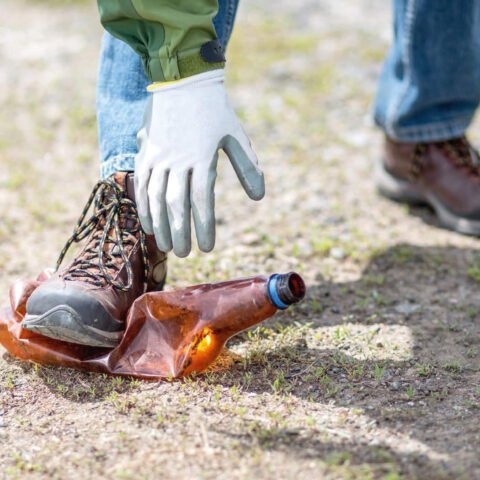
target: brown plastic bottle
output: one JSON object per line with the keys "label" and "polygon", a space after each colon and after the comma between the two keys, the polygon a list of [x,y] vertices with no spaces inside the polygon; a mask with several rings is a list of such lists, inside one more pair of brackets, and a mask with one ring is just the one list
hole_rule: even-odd
{"label": "brown plastic bottle", "polygon": [[236,334],[272,316],[275,312],[301,300],[305,293],[305,285],[300,276],[294,272],[286,274],[273,276],[269,278],[259,276],[251,278],[198,286],[170,292],[146,294],[134,304],[126,331],[121,344],[111,353],[116,365],[115,370],[123,373],[132,368],[141,375],[149,376],[160,370],[165,376],[178,377],[205,370],[218,356],[227,340]]}
{"label": "brown plastic bottle", "polygon": [[305,284],[298,274],[292,272],[285,274],[276,274],[269,277],[259,276],[250,278],[197,286],[172,291],[147,293],[135,301],[128,314],[125,333],[119,345],[112,350],[84,347],[54,340],[21,329],[20,324],[25,311],[24,306],[33,288],[28,283],[12,289],[12,309],[0,315],[0,342],[15,356],[40,363],[60,365],[120,375],[151,379],[174,378],[205,370],[218,356],[227,340],[236,334],[272,316],[275,312],[301,300],[305,294]]}

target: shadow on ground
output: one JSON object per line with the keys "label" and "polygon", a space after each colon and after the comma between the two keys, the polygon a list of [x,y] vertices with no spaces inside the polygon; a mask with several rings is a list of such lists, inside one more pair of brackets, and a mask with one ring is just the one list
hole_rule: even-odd
{"label": "shadow on ground", "polygon": [[[373,257],[358,280],[345,283],[334,283],[322,280],[310,288],[304,304],[266,324],[271,336],[288,328],[293,338],[285,344],[271,348],[261,348],[261,330],[258,350],[250,351],[248,358],[219,373],[208,374],[207,382],[227,387],[237,385],[244,392],[257,394],[266,392],[299,398],[312,406],[329,405],[360,410],[372,419],[376,427],[416,440],[435,453],[437,460],[421,451],[400,452],[388,445],[364,437],[329,440],[321,428],[304,434],[280,428],[263,430],[257,435],[219,432],[245,443],[256,441],[265,449],[287,450],[300,457],[323,459],[340,464],[347,461],[350,465],[371,463],[400,465],[402,473],[412,478],[426,479],[461,478],[463,469],[467,468],[471,479],[472,465],[452,461],[458,452],[474,452],[480,444],[477,429],[480,400],[479,350],[480,346],[480,299],[478,283],[471,278],[477,271],[472,269],[480,255],[478,251],[451,247],[420,247],[404,244],[380,252]],[[96,375],[50,368],[38,370],[39,378],[56,394],[77,402],[102,402],[113,391],[126,394],[132,385]],[[78,389],[58,389],[59,381],[80,383],[84,387],[80,395]],[[243,344],[249,337],[245,332],[232,341],[233,346]],[[244,381],[246,371],[250,373],[248,382]]]}
{"label": "shadow on ground", "polygon": [[[372,444],[361,438],[333,443],[321,440],[321,434],[301,439],[289,436],[287,432],[272,432],[273,440],[267,435],[267,445],[271,448],[287,448],[298,455],[325,458],[336,453],[338,461],[347,461],[351,464],[368,462],[381,463],[393,458],[402,468],[402,473],[418,479],[472,478],[472,466],[461,462],[456,454],[469,451],[473,460],[480,445],[477,425],[480,406],[480,305],[479,284],[474,279],[480,251],[450,247],[421,247],[403,244],[379,253],[373,257],[357,281],[345,283],[320,282],[310,289],[305,305],[272,326],[280,330],[297,322],[309,322],[321,341],[316,343],[314,335],[299,336],[295,344],[268,352],[267,358],[261,357],[247,366],[254,369],[253,380],[245,389],[256,393],[271,392],[276,380],[281,379],[278,390],[316,404],[332,404],[339,407],[359,408],[371,418],[377,427],[408,436],[420,442],[433,451],[440,459],[434,460],[420,452],[400,453],[381,443]],[[363,325],[370,339],[359,340],[364,350],[350,353],[356,343],[355,329]],[[405,352],[398,351],[395,340],[396,330],[400,336],[409,333],[410,341]],[[330,337],[322,338],[322,327],[335,327]],[[386,340],[379,339],[383,330],[390,331]],[[234,385],[236,376],[232,371],[227,377]],[[312,304],[321,309],[321,313],[312,312]],[[238,373],[244,369],[244,365],[237,365]]]}

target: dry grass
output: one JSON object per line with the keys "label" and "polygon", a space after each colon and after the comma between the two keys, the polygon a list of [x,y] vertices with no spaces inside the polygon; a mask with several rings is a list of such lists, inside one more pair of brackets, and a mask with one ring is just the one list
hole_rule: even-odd
{"label": "dry grass", "polygon": [[[221,164],[217,198],[219,223],[217,249],[207,256],[196,252],[186,260],[171,259],[170,287],[259,273],[296,269],[308,279],[310,291],[304,304],[233,340],[229,346],[240,358],[204,375],[181,382],[151,384],[23,364],[4,354],[0,362],[0,478],[103,478],[288,479],[296,477],[332,479],[471,479],[480,477],[478,415],[480,406],[478,265],[480,260],[477,241],[439,230],[428,210],[409,210],[377,198],[373,186],[373,160],[379,155],[381,138],[370,126],[368,111],[389,32],[388,3],[378,0],[307,1],[300,10],[291,2],[279,2],[273,18],[267,2],[244,2],[241,17],[229,54],[230,91],[253,139],[268,179],[268,197],[258,205],[247,201],[226,161]],[[4,2],[3,11],[9,13],[0,38],[0,104],[0,210],[0,285],[5,297],[12,278],[32,275],[55,260],[98,174],[94,108],[95,65],[100,34],[93,2]]]}

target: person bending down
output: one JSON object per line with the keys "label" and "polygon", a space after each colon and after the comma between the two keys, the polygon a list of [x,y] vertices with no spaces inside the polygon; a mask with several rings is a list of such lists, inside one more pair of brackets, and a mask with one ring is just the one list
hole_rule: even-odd
{"label": "person bending down", "polygon": [[[35,290],[29,300],[23,327],[50,337],[74,343],[113,348],[122,338],[126,314],[134,300],[145,292],[164,288],[167,251],[184,258],[191,250],[191,216],[200,250],[212,251],[215,241],[214,195],[218,150],[225,150],[248,197],[259,201],[264,195],[264,179],[251,145],[230,103],[224,85],[225,51],[234,23],[239,0],[98,0],[101,21],[105,29],[98,80],[97,111],[101,157],[101,180],[96,185],[73,233],[60,255],[55,275]],[[394,40],[381,75],[375,105],[375,122],[386,133],[383,157],[377,168],[379,193],[397,201],[430,204],[443,226],[465,234],[480,235],[480,179],[479,156],[464,135],[480,100],[480,3],[473,0],[454,2],[447,0],[395,0],[394,5]],[[86,245],[69,265],[61,265],[70,244],[84,240]],[[93,216],[86,218],[92,202],[94,206]]]}

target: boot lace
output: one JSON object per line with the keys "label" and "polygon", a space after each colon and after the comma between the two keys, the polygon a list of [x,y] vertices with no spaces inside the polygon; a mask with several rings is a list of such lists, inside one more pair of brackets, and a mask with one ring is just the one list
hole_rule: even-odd
{"label": "boot lace", "polygon": [[[68,280],[81,280],[99,287],[107,283],[120,290],[127,291],[131,289],[133,284],[133,269],[126,252],[134,246],[138,234],[144,265],[144,291],[147,291],[147,281],[149,274],[149,265],[145,238],[145,234],[141,228],[135,203],[127,197],[121,187],[111,178],[97,182],[79,218],[72,235],[66,243],[57,260],[56,268],[57,272],[72,244],[80,242],[93,233],[89,242],[80,256],[75,259],[62,276]],[[115,279],[124,264],[127,274],[127,282],[123,283]],[[87,214],[94,202],[94,214],[86,221]],[[114,262],[120,258],[121,262]]]}
{"label": "boot lace", "polygon": [[471,175],[480,176],[480,170],[479,153],[470,143],[465,137],[461,137],[461,138],[449,141],[443,142],[440,145],[447,153],[450,158],[454,161],[456,165],[462,168],[466,168]]}
{"label": "boot lace", "polygon": [[[471,144],[465,136],[459,138],[440,142],[436,142],[436,145],[445,152],[448,158],[452,160],[457,167],[465,169],[469,174],[477,177],[480,176],[480,158],[479,153]],[[419,176],[424,166],[424,160],[427,149],[427,144],[423,143],[418,143],[415,149],[410,169],[411,176],[415,179]]]}

